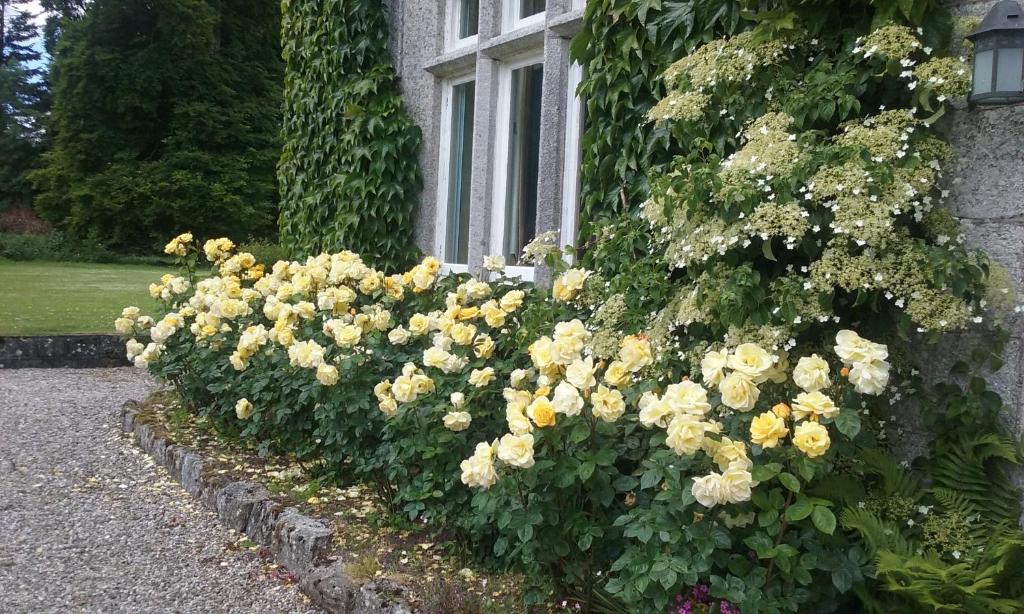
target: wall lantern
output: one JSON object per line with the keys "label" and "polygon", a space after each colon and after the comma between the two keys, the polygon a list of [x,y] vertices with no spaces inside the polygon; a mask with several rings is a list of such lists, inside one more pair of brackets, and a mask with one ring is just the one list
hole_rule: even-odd
{"label": "wall lantern", "polygon": [[973,105],[998,105],[1024,102],[1024,10],[1016,0],[1000,0],[988,13],[978,27],[966,37],[974,43],[974,64],[972,88],[968,101]]}

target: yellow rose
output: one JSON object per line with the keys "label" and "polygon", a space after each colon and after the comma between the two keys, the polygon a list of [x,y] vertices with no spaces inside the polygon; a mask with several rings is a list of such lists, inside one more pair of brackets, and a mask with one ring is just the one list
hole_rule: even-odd
{"label": "yellow rose", "polygon": [[744,466],[748,468],[753,466],[746,453],[746,445],[741,441],[734,441],[728,437],[724,437],[715,446],[712,454],[714,462],[718,464],[720,469],[724,470],[735,462],[739,462]]}
{"label": "yellow rose", "polygon": [[529,406],[526,413],[537,427],[543,428],[555,425],[556,419],[555,415],[556,411],[551,401],[545,396],[541,396],[533,400]]}
{"label": "yellow rose", "polygon": [[552,291],[553,298],[557,301],[564,302],[571,300],[579,293],[591,272],[581,269],[575,268],[570,269],[554,280]]}
{"label": "yellow rose", "polygon": [[584,401],[578,390],[569,383],[562,381],[555,388],[552,400],[552,404],[556,412],[564,414],[568,416],[575,416],[579,415],[584,405]]}
{"label": "yellow rose", "polygon": [[811,458],[819,457],[824,454],[829,448],[831,443],[827,428],[818,422],[806,421],[796,426],[793,439],[793,444],[806,455]]}
{"label": "yellow rose", "polygon": [[799,420],[805,419],[809,417],[814,420],[822,417],[830,419],[836,417],[839,413],[839,409],[830,398],[819,391],[801,393],[793,400],[792,409],[794,419]]}
{"label": "yellow rose", "polygon": [[459,345],[468,345],[472,343],[476,333],[476,325],[461,323],[456,323],[451,328],[450,335],[454,342]]}
{"label": "yellow rose", "polygon": [[417,373],[412,376],[413,382],[416,386],[417,391],[417,395],[428,394],[434,391],[435,387],[433,380],[427,376],[421,373]]}
{"label": "yellow rose", "polygon": [[831,385],[829,377],[830,368],[828,362],[816,354],[800,358],[792,374],[793,380],[796,385],[808,392],[818,391]]}
{"label": "yellow rose", "polygon": [[534,440],[533,435],[529,434],[520,435],[506,434],[500,439],[497,449],[497,456],[503,462],[509,465],[525,469],[533,466],[534,462]]}
{"label": "yellow rose", "polygon": [[474,342],[474,353],[479,358],[488,359],[492,356],[495,349],[495,344],[492,338],[486,334],[482,334],[477,336]]}
{"label": "yellow rose", "polygon": [[627,386],[631,381],[631,373],[621,361],[616,360],[611,362],[607,367],[604,376],[604,381],[613,386],[619,388]]}
{"label": "yellow rose", "polygon": [[506,408],[506,421],[510,432],[517,435],[521,435],[533,431],[533,425],[527,417],[525,413],[525,406],[521,406],[517,403],[510,403]]}
{"label": "yellow rose", "polygon": [[674,416],[668,424],[667,430],[666,445],[679,455],[692,455],[701,449],[705,437],[706,425],[699,417],[691,414],[679,414]]}
{"label": "yellow rose", "polygon": [[836,334],[836,344],[833,351],[848,365],[853,365],[859,363],[866,363],[878,360],[884,360],[888,358],[888,351],[885,345],[872,342],[861,337],[855,332],[851,330],[843,330]]}
{"label": "yellow rose", "polygon": [[534,366],[543,371],[553,365],[553,342],[550,338],[545,336],[538,339],[529,346],[529,353]]}
{"label": "yellow rose", "polygon": [[735,410],[743,412],[750,411],[755,405],[759,397],[760,392],[756,385],[745,375],[737,371],[729,374],[719,384],[719,389],[721,393],[722,403]]}
{"label": "yellow rose", "polygon": [[323,386],[333,386],[338,382],[339,376],[338,370],[335,366],[323,363],[317,367],[316,374],[317,379]]}
{"label": "yellow rose", "polygon": [[695,478],[692,486],[691,491],[697,502],[707,508],[711,508],[722,502],[721,481],[721,475],[717,473],[713,472],[708,475],[699,478]]}
{"label": "yellow rose", "polygon": [[594,416],[606,422],[615,422],[624,414],[625,405],[622,394],[617,390],[607,388],[603,385],[598,385],[597,389],[592,393],[591,397],[592,411]]}
{"label": "yellow rose", "polygon": [[402,326],[398,326],[390,331],[388,334],[389,341],[394,345],[405,345],[409,340],[411,336],[409,331]]}
{"label": "yellow rose", "polygon": [[457,320],[462,321],[472,320],[477,317],[480,313],[480,308],[473,306],[475,307],[463,307],[459,309],[457,315],[455,316]]}
{"label": "yellow rose", "polygon": [[639,421],[646,427],[651,427],[656,426],[664,428],[675,415],[671,407],[661,398],[650,390],[642,394],[638,404],[639,411],[638,416]]}
{"label": "yellow rose", "polygon": [[743,374],[756,384],[765,381],[775,363],[775,358],[765,350],[753,343],[745,343],[736,347],[732,354],[728,356],[727,366],[735,371]]}
{"label": "yellow rose", "polygon": [[728,361],[728,353],[725,349],[721,351],[708,351],[701,362],[702,381],[709,386],[717,386],[724,377],[724,370]]}
{"label": "yellow rose", "polygon": [[131,332],[133,328],[135,323],[133,319],[125,318],[117,318],[114,322],[114,327],[117,332],[123,334],[127,334]]}
{"label": "yellow rose", "polygon": [[238,400],[235,406],[236,416],[241,420],[247,419],[255,412],[252,403],[246,397]]}
{"label": "yellow rose", "polygon": [[374,395],[379,400],[390,397],[392,384],[389,380],[383,380],[374,386]]}
{"label": "yellow rose", "polygon": [[876,360],[868,362],[855,363],[848,373],[849,380],[857,392],[862,394],[877,395],[883,392],[889,380],[889,362],[882,360]]}
{"label": "yellow rose", "polygon": [[569,365],[566,370],[566,380],[576,388],[580,390],[588,390],[597,384],[595,376],[595,368],[591,356],[585,359],[577,360]]}
{"label": "yellow rose", "polygon": [[417,384],[412,377],[403,375],[396,378],[392,386],[392,393],[397,402],[404,403],[408,403],[416,400],[418,392],[418,388]]}
{"label": "yellow rose", "polygon": [[645,338],[633,335],[624,338],[621,344],[618,356],[624,368],[631,372],[636,372],[653,363],[653,359],[651,347],[649,341]]}
{"label": "yellow rose", "polygon": [[397,402],[395,398],[390,396],[379,400],[378,406],[380,411],[386,415],[384,416],[390,417],[394,416],[397,411]]}
{"label": "yellow rose", "polygon": [[359,343],[363,330],[359,326],[353,325],[344,325],[336,329],[335,334],[335,340],[338,345],[344,347],[352,347]]}
{"label": "yellow rose", "polygon": [[431,320],[429,316],[417,313],[410,317],[408,329],[415,336],[420,336],[429,332],[431,325]]}
{"label": "yellow rose", "polygon": [[441,347],[433,346],[423,352],[423,366],[445,370],[450,354]]}
{"label": "yellow rose", "polygon": [[511,386],[518,388],[531,377],[531,371],[524,369],[514,369],[510,375],[510,380]]}
{"label": "yellow rose", "polygon": [[495,379],[495,370],[491,367],[486,367],[482,369],[473,369],[469,378],[469,382],[470,384],[479,388],[487,386],[492,381]]}
{"label": "yellow rose", "polygon": [[462,411],[448,412],[443,418],[444,427],[454,432],[459,432],[465,430],[470,426],[472,418],[468,412]]}
{"label": "yellow rose", "polygon": [[739,463],[734,463],[724,470],[719,483],[720,495],[720,502],[734,504],[749,501],[751,497],[752,477],[749,468],[745,467]]}
{"label": "yellow rose", "polygon": [[512,290],[505,294],[500,300],[499,305],[504,312],[510,313],[518,309],[522,306],[525,293],[520,290]]}
{"label": "yellow rose", "polygon": [[703,417],[712,408],[707,399],[707,392],[702,386],[688,380],[668,386],[663,396],[663,400],[671,409],[673,413],[688,413]]}
{"label": "yellow rose", "polygon": [[494,446],[485,442],[479,442],[476,447],[474,454],[468,459],[462,461],[460,465],[461,473],[461,481],[468,486],[488,488],[497,482],[497,475],[493,465]]}
{"label": "yellow rose", "polygon": [[786,436],[789,432],[783,419],[771,411],[767,411],[754,418],[750,427],[751,442],[766,448],[772,448],[777,446],[780,439]]}

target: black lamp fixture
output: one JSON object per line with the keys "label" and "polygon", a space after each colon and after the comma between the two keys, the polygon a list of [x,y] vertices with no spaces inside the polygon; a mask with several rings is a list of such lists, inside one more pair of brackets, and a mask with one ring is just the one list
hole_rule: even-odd
{"label": "black lamp fixture", "polygon": [[1024,10],[1016,0],[1002,0],[994,5],[977,28],[965,38],[974,42],[974,64],[972,86],[968,101],[973,105],[1000,105],[1024,102]]}

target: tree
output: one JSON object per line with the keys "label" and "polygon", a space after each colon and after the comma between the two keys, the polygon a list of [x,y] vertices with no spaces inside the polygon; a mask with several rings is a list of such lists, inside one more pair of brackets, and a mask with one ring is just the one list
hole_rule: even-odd
{"label": "tree", "polygon": [[94,0],[79,14],[73,1],[60,23],[51,74],[54,102],[50,124],[55,145],[44,157],[44,167],[31,175],[40,192],[35,205],[42,216],[73,236],[100,241],[114,249],[140,250],[163,244],[168,236],[190,229],[204,235],[227,234],[237,238],[264,237],[274,233],[277,211],[275,167],[279,152],[279,127],[282,74],[279,37],[280,13],[276,0],[224,0]]}
{"label": "tree", "polygon": [[28,172],[36,163],[41,152],[43,139],[42,120],[47,104],[47,96],[42,65],[40,30],[33,21],[38,17],[25,7],[26,2],[15,0],[0,0],[0,211],[15,206],[29,204],[31,187],[27,177]]}

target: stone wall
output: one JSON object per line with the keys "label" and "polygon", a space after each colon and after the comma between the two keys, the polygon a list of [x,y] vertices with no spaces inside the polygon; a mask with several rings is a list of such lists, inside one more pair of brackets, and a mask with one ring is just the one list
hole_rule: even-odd
{"label": "stone wall", "polygon": [[94,334],[90,335],[13,336],[0,336],[0,369],[11,368],[102,368],[128,366],[125,350],[124,342],[119,336]]}

